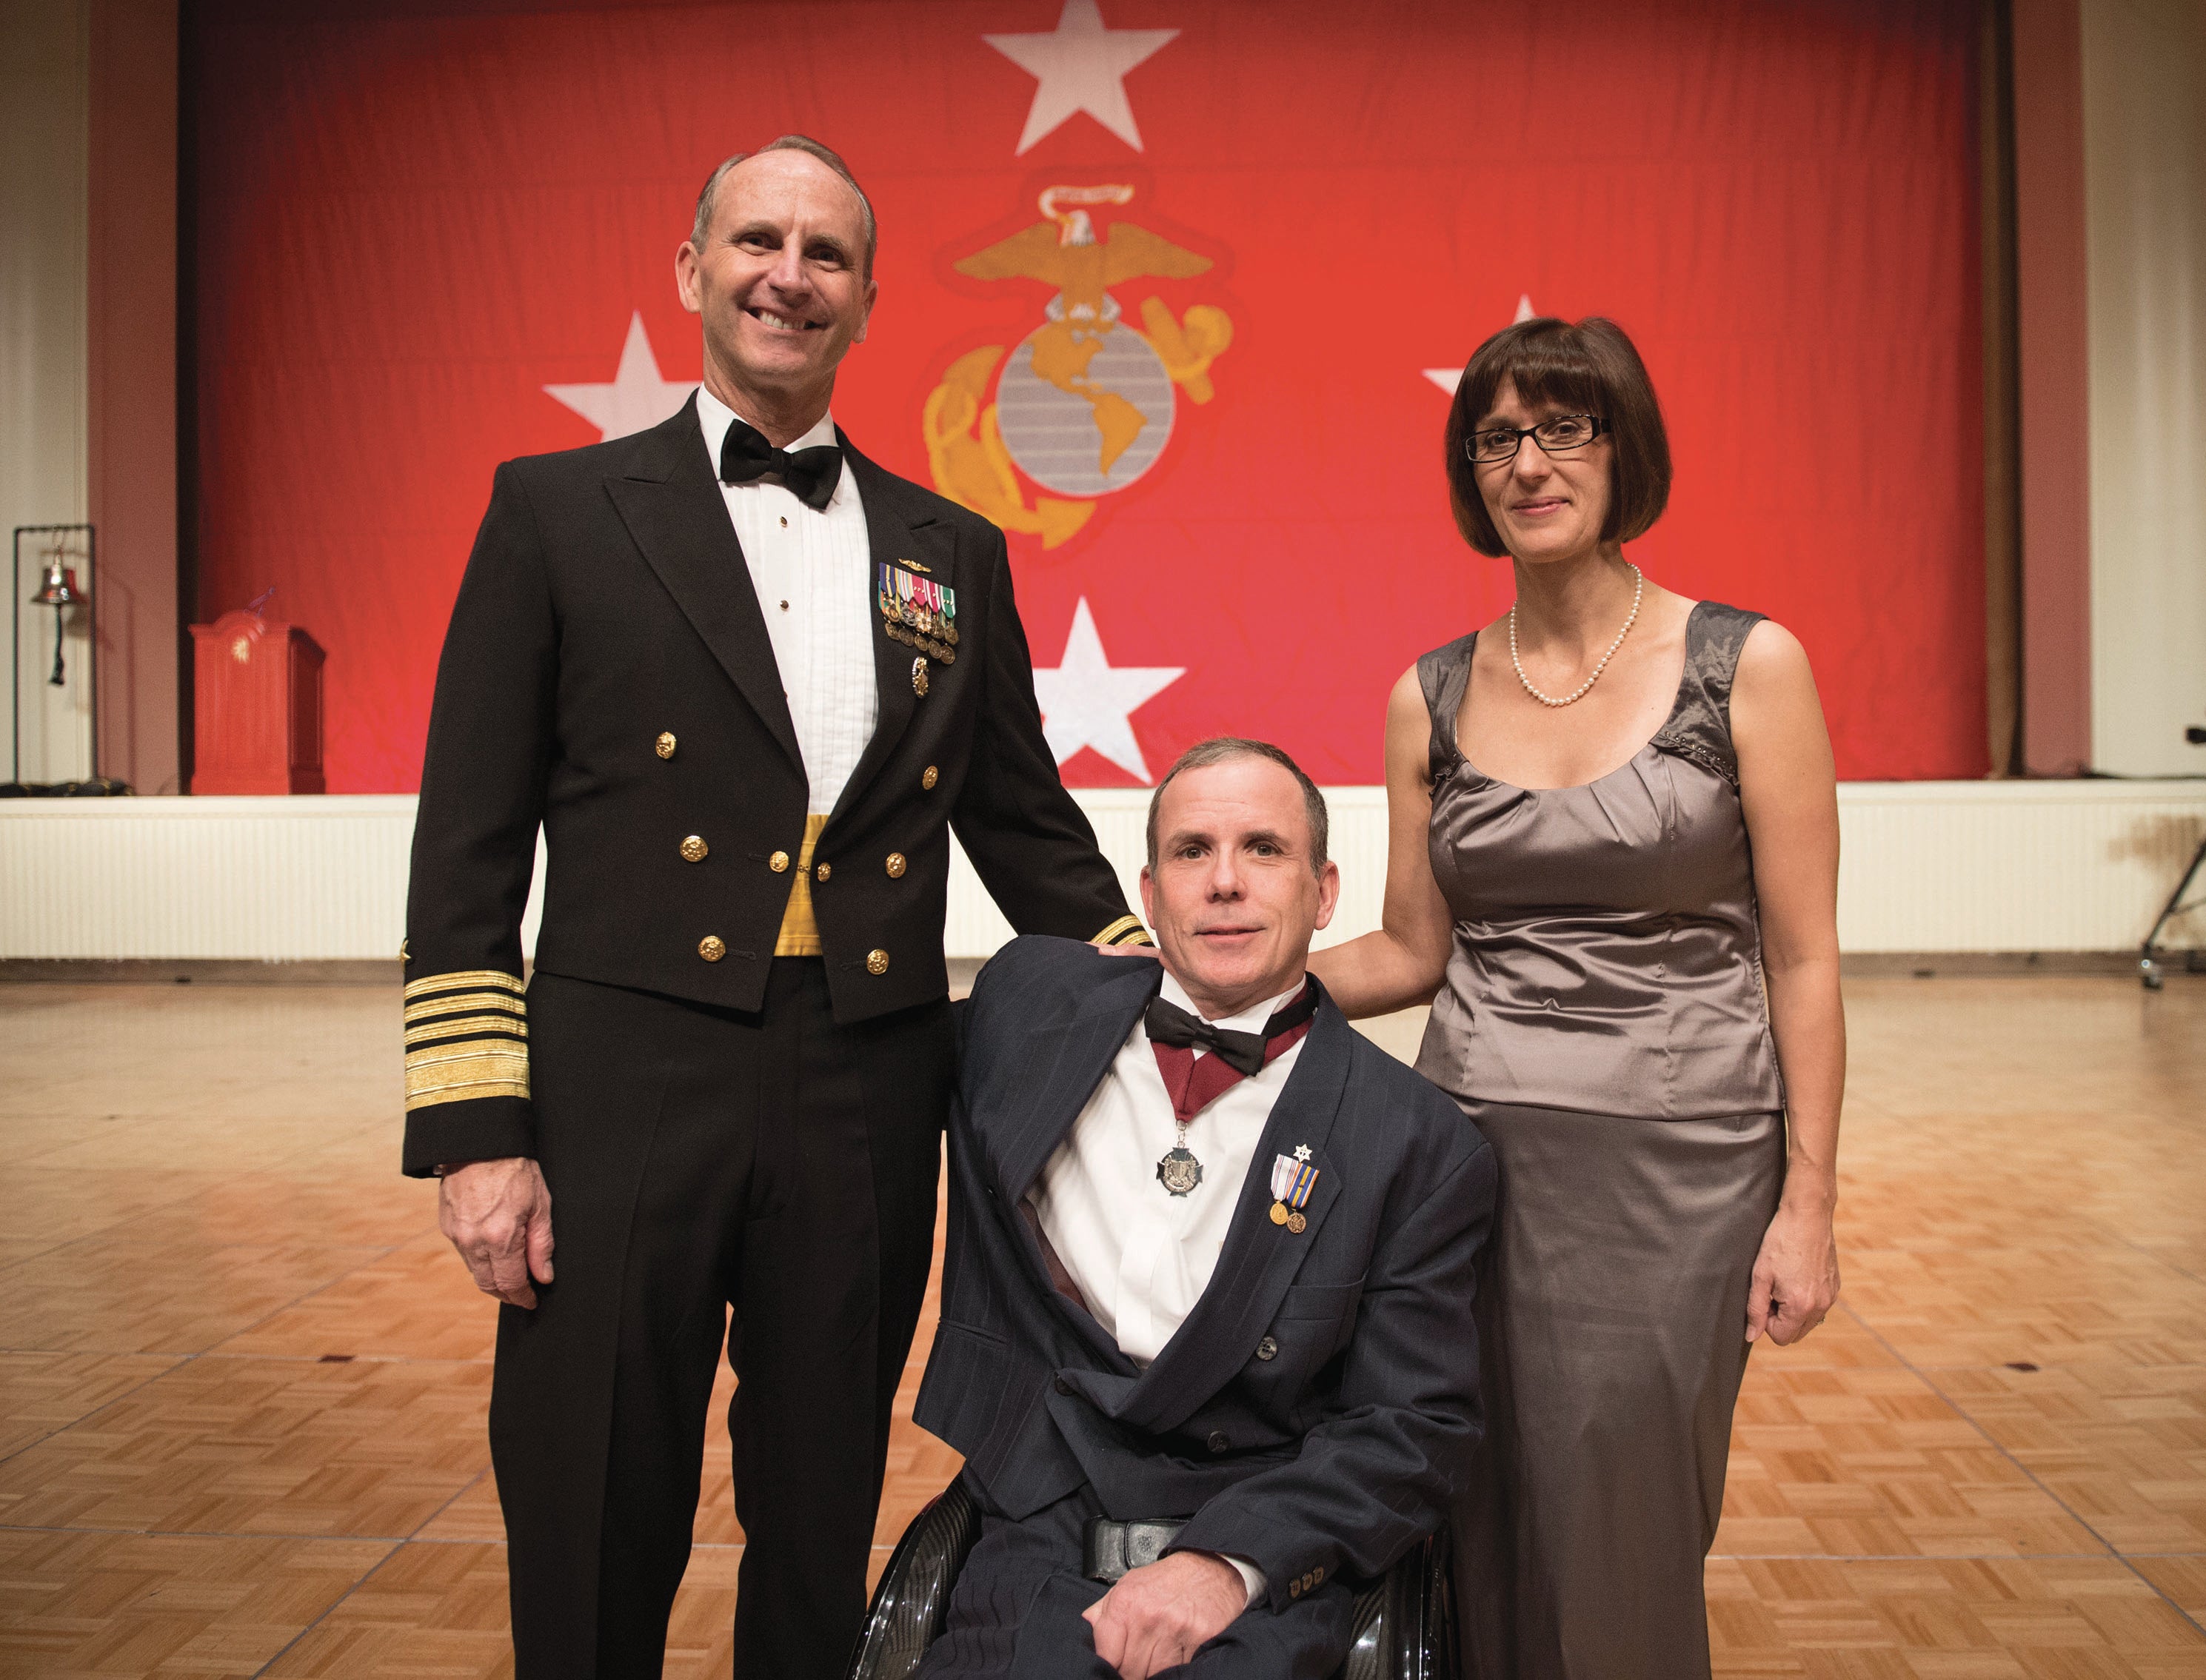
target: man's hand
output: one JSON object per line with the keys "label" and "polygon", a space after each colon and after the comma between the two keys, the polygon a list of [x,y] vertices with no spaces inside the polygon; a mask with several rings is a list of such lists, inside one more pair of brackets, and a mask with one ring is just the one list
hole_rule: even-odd
{"label": "man's hand", "polygon": [[1107,955],[1124,956],[1141,956],[1154,958],[1159,955],[1157,950],[1154,945],[1144,944],[1112,944],[1100,942],[1090,942],[1095,949]]}
{"label": "man's hand", "polygon": [[479,1290],[523,1308],[534,1308],[538,1301],[531,1280],[547,1285],[553,1281],[551,1196],[536,1161],[524,1157],[474,1162],[451,1170],[439,1182],[439,1226],[467,1265]]}
{"label": "man's hand", "polygon": [[1823,1208],[1781,1205],[1765,1235],[1751,1277],[1745,1336],[1750,1344],[1766,1331],[1772,1342],[1781,1347],[1798,1341],[1818,1326],[1838,1299],[1840,1284],[1837,1251],[1831,1214]]}
{"label": "man's hand", "polygon": [[1092,1626],[1096,1653],[1125,1680],[1142,1680],[1189,1660],[1198,1647],[1223,1631],[1247,1608],[1248,1592],[1241,1574],[1224,1558],[1208,1552],[1183,1551],[1129,1572],[1082,1615]]}

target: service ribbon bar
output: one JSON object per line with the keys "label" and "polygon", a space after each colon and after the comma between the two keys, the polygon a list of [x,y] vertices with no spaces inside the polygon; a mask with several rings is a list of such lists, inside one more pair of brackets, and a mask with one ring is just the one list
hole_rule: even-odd
{"label": "service ribbon bar", "polygon": [[1271,1177],[1271,1187],[1274,1199],[1291,1209],[1299,1209],[1307,1204],[1320,1171],[1316,1166],[1290,1155],[1282,1154],[1275,1158]]}
{"label": "service ribbon bar", "polygon": [[406,1051],[406,1106],[408,1111],[451,1102],[498,1097],[529,1098],[527,1014],[522,980],[502,970],[451,972],[413,981],[405,986],[403,1021]]}

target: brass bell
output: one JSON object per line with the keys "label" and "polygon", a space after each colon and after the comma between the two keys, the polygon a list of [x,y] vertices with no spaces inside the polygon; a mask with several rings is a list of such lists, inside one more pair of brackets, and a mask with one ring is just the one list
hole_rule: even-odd
{"label": "brass bell", "polygon": [[53,666],[48,680],[51,686],[62,687],[65,682],[63,613],[68,607],[83,603],[87,598],[77,583],[74,569],[65,564],[62,550],[57,549],[47,555],[41,585],[28,604],[54,607],[57,612],[56,646]]}
{"label": "brass bell", "polygon": [[40,588],[30,599],[30,604],[61,607],[77,604],[86,599],[77,585],[74,568],[67,566],[58,551],[48,557]]}

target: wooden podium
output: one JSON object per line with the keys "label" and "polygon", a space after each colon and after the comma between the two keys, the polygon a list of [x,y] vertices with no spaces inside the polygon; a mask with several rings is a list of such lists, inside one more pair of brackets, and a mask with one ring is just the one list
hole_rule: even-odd
{"label": "wooden podium", "polygon": [[190,626],[194,640],[195,760],[190,789],[196,795],[319,794],[325,790],[322,761],[322,676],[325,654],[307,631],[241,609],[226,614],[212,624]]}

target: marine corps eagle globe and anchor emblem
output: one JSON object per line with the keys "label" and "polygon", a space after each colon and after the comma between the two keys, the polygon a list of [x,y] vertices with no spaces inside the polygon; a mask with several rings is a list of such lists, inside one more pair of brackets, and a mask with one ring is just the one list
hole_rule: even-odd
{"label": "marine corps eagle globe and anchor emblem", "polygon": [[[1233,323],[1220,307],[1197,302],[1178,317],[1154,293],[1139,304],[1140,327],[1130,324],[1111,288],[1142,278],[1184,279],[1207,272],[1212,261],[1128,220],[1114,219],[1100,239],[1089,206],[1124,206],[1136,195],[1132,185],[1048,186],[1037,200],[1044,220],[954,263],[956,272],[980,280],[1035,279],[1058,289],[1044,307],[1045,320],[1009,351],[993,344],[958,355],[926,401],[921,424],[933,478],[939,491],[1007,530],[1040,537],[1045,551],[1062,545],[1086,526],[1101,497],[1125,490],[1154,465],[1172,436],[1178,392],[1201,406],[1215,395],[1209,370],[1232,342]],[[1041,491],[1028,501],[1021,474]]]}

